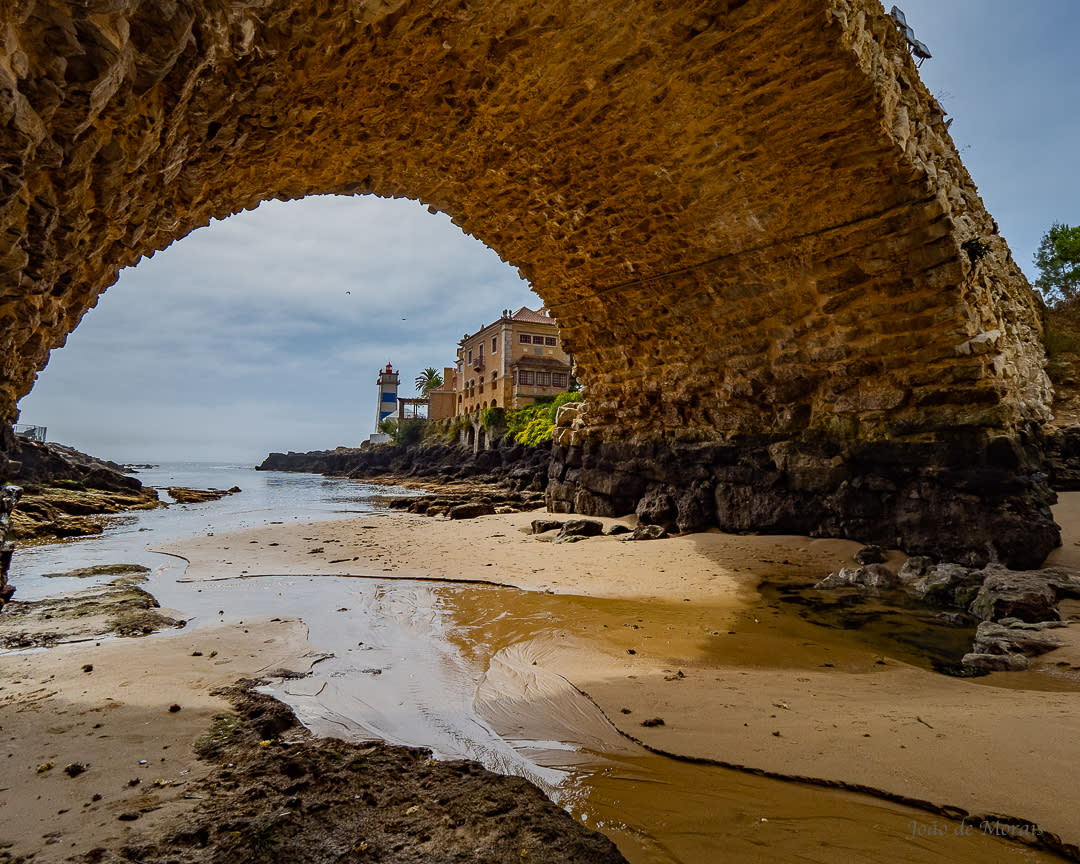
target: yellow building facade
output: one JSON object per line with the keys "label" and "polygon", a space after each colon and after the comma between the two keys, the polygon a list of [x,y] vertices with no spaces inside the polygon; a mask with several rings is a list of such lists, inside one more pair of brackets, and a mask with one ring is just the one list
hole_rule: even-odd
{"label": "yellow building facade", "polygon": [[572,362],[570,356],[563,350],[556,320],[544,310],[533,310],[523,307],[512,314],[506,309],[499,319],[474,333],[463,337],[459,344],[456,380],[457,415],[468,414],[478,409],[493,407],[514,409],[533,404],[537,397],[556,395],[570,388]]}

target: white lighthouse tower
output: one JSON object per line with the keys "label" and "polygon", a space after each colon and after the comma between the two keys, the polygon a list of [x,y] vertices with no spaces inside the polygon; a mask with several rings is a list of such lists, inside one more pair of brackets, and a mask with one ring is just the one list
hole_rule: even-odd
{"label": "white lighthouse tower", "polygon": [[[380,372],[377,380],[378,388],[378,398],[375,431],[375,435],[371,437],[373,441],[382,440],[379,426],[383,420],[397,414],[397,391],[399,383],[399,377],[397,372],[393,370],[389,361],[385,368]],[[389,436],[385,436],[385,440],[389,440]]]}

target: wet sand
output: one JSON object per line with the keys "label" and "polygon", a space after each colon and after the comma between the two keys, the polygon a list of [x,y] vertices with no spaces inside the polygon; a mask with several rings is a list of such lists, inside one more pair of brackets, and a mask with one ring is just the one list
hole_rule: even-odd
{"label": "wet sand", "polygon": [[[556,773],[575,766],[587,780],[561,792],[561,804],[618,840],[632,861],[707,860],[775,860],[777,854],[829,862],[845,855],[863,860],[1047,860],[1025,848],[985,836],[977,825],[983,816],[1011,816],[1075,843],[1080,837],[1080,820],[1071,804],[1071,766],[1080,754],[1080,648],[1052,651],[1034,671],[966,681],[942,676],[849,630],[815,627],[757,592],[761,579],[811,581],[848,562],[858,544],[796,537],[729,536],[716,532],[635,544],[604,537],[560,545],[525,533],[534,514],[508,514],[455,523],[400,513],[305,525],[279,525],[171,544],[163,550],[192,562],[168,603],[195,617],[187,630],[138,639],[111,639],[1,655],[0,724],[8,746],[0,782],[0,857],[39,850],[35,861],[59,861],[98,842],[114,843],[180,818],[199,802],[183,795],[208,770],[189,746],[228,705],[210,691],[245,677],[286,669],[305,673],[321,656],[313,649],[339,620],[351,647],[315,668],[323,677],[282,682],[296,700],[339,675],[376,684],[364,694],[378,709],[409,689],[438,702],[426,670],[401,662],[431,652],[388,644],[382,666],[348,627],[381,618],[425,644],[430,616],[424,602],[393,603],[400,578],[430,580],[445,645],[483,671],[468,700],[482,722],[509,741],[538,742],[538,760]],[[707,762],[881,791],[885,796],[962,809],[976,817],[973,832],[929,809],[915,810],[851,793],[746,777],[737,783]],[[368,610],[351,600],[323,610],[333,591],[363,587],[380,600]],[[653,814],[661,828],[644,838],[620,814],[633,809]],[[288,614],[262,614],[254,598],[261,593],[290,608]],[[1080,509],[1079,496],[1063,496],[1059,522]],[[471,582],[518,586],[519,591],[438,583]],[[640,750],[633,742],[688,760],[681,763]],[[1072,554],[1080,537],[1073,529],[1059,555]],[[77,762],[90,769],[71,778],[62,769]],[[320,579],[320,574],[378,577],[365,579]],[[558,749],[567,740],[583,742],[578,752]]]}
{"label": "wet sand", "polygon": [[[162,549],[191,561],[186,579],[199,580],[278,574],[329,574],[493,582],[531,590],[595,598],[646,601],[646,611],[616,623],[580,616],[562,626],[524,636],[515,654],[494,658],[505,668],[496,702],[531,701],[533,664],[584,691],[619,730],[656,751],[762,771],[872,788],[888,794],[984,814],[1016,817],[1073,843],[1080,841],[1080,815],[1072,805],[1073,767],[1080,758],[1080,701],[1071,647],[1046,655],[1039,667],[1027,673],[1002,673],[975,680],[948,678],[862,643],[858,633],[815,627],[767,605],[755,589],[762,578],[818,578],[847,563],[858,544],[796,537],[733,536],[710,532],[654,542],[626,543],[606,536],[558,546],[525,533],[534,514],[522,513],[451,522],[401,514],[311,525],[284,525],[172,544]],[[1077,550],[1076,494],[1063,495],[1057,519],[1067,529],[1061,557]],[[686,619],[685,607],[702,609],[700,620]],[[662,717],[664,725],[643,726],[641,720]]]}
{"label": "wet sand", "polygon": [[[0,732],[3,742],[0,755],[0,858],[35,853],[34,862],[54,862],[99,846],[119,847],[132,838],[178,818],[198,802],[185,796],[194,782],[210,773],[212,766],[198,759],[191,744],[208,730],[214,716],[231,708],[227,701],[211,694],[214,689],[281,667],[307,671],[311,663],[306,628],[298,619],[260,621],[255,631],[237,621],[188,632],[171,630],[143,638],[103,638],[0,655]],[[86,770],[71,777],[66,767],[81,764]]]}

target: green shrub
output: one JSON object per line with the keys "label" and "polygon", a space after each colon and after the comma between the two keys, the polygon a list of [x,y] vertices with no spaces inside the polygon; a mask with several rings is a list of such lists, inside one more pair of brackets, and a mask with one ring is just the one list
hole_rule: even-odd
{"label": "green shrub", "polygon": [[507,434],[517,443],[529,446],[535,446],[551,440],[558,409],[565,404],[578,401],[582,398],[580,392],[566,392],[553,397],[540,397],[536,404],[508,412],[506,416]]}
{"label": "green shrub", "polygon": [[446,436],[447,442],[452,444],[460,440],[461,434],[465,428],[469,425],[467,420],[462,416],[456,416],[449,425]]}
{"label": "green shrub", "polygon": [[482,410],[480,417],[481,426],[486,430],[501,427],[505,425],[505,421],[506,413],[504,409],[499,407],[491,407]]}
{"label": "green shrub", "polygon": [[406,419],[398,424],[394,436],[395,443],[403,447],[407,447],[417,444],[423,439],[425,423],[422,419]]}
{"label": "green shrub", "polygon": [[397,430],[397,422],[396,418],[390,417],[386,417],[379,421],[378,426],[379,432],[391,436],[391,438],[396,438]]}

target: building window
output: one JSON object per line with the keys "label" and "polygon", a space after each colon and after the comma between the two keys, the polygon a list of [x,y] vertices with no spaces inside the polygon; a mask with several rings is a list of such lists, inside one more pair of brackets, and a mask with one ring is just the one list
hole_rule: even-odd
{"label": "building window", "polygon": [[518,375],[518,381],[519,385],[533,385],[535,382],[535,374],[533,371],[519,370]]}
{"label": "building window", "polygon": [[537,373],[537,385],[545,387],[551,387],[551,373],[547,372]]}
{"label": "building window", "polygon": [[472,349],[469,349],[468,354],[468,363],[472,364],[473,357],[473,353]]}
{"label": "building window", "polygon": [[557,337],[548,337],[544,337],[544,344],[547,346],[557,346]]}
{"label": "building window", "polygon": [[494,384],[497,378],[497,370],[493,370],[491,374],[491,381],[494,386]]}
{"label": "building window", "polygon": [[552,373],[552,386],[560,388],[565,388],[567,385],[567,375],[560,373]]}
{"label": "building window", "polygon": [[484,356],[484,349],[485,347],[484,342],[480,342],[478,349],[478,353],[479,359],[483,360]]}
{"label": "building window", "polygon": [[497,336],[493,336],[491,339],[491,351],[492,355],[495,355],[497,348]]}
{"label": "building window", "polygon": [[532,344],[533,338],[531,335],[522,333],[523,334],[519,334],[519,344]]}

